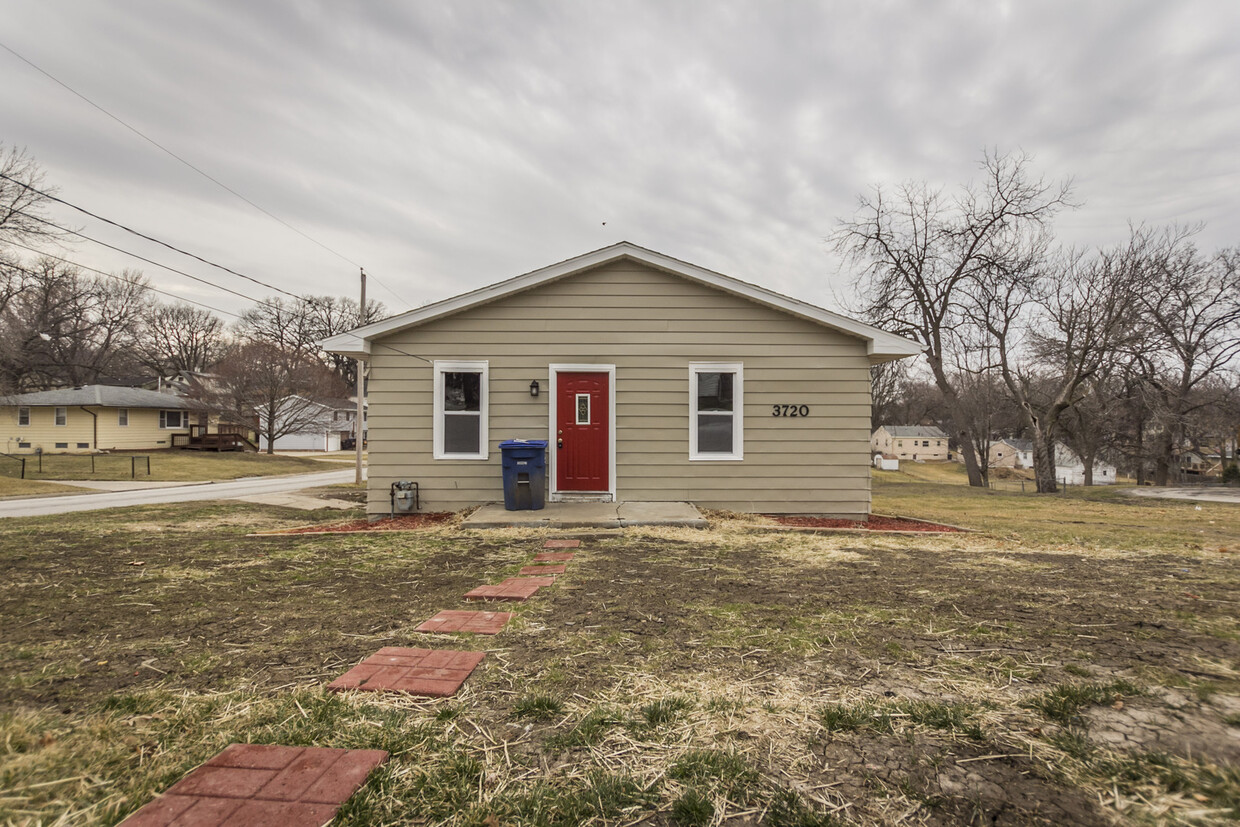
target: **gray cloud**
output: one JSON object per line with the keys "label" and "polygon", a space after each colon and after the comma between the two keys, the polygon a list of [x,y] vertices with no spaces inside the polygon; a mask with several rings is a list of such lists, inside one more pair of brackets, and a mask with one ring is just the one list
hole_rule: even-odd
{"label": "gray cloud", "polygon": [[[1233,42],[1240,11],[1233,3],[681,3],[191,3],[50,0],[8,10],[0,40],[257,203],[358,263],[412,304],[433,300],[624,239],[822,304],[848,285],[823,240],[869,186],[916,177],[952,186],[974,175],[983,147],[1024,148],[1049,177],[1074,176],[1085,207],[1061,218],[1061,237],[1079,245],[1116,242],[1129,222],[1207,221],[1204,246],[1236,244],[1240,196],[1240,51]],[[29,147],[67,199],[295,291],[353,292],[356,269],[192,173],[2,51],[6,82],[0,90],[0,140]],[[110,269],[124,260],[83,244],[73,256]],[[161,285],[203,298],[208,292],[143,265]],[[404,304],[376,288],[375,295],[401,310]]]}

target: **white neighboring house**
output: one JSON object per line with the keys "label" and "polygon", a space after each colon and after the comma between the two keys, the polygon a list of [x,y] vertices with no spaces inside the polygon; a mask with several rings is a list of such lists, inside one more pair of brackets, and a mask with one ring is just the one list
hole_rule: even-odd
{"label": "white neighboring house", "polygon": [[[296,410],[296,418],[299,424],[290,432],[278,436],[274,441],[274,451],[340,451],[342,438],[352,434],[356,412],[356,402],[347,399],[315,401],[299,397],[288,397],[293,402],[288,405],[280,404],[279,410]],[[261,450],[267,450],[269,440],[264,434],[261,439]],[[286,430],[277,413],[277,432]],[[261,422],[265,412],[265,406],[258,411]]]}
{"label": "white neighboring house", "polygon": [[[1085,467],[1084,463],[1074,451],[1063,443],[1055,443],[1055,479],[1067,485],[1084,485]],[[1102,460],[1094,460],[1092,485],[1110,485],[1116,483],[1116,467]]]}

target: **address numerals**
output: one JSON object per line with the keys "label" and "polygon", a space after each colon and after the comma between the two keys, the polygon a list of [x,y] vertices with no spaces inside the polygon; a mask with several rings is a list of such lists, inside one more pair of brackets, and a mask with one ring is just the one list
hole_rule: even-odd
{"label": "address numerals", "polygon": [[806,405],[781,405],[777,404],[772,406],[772,415],[775,417],[788,417],[792,418],[809,416],[810,408]]}

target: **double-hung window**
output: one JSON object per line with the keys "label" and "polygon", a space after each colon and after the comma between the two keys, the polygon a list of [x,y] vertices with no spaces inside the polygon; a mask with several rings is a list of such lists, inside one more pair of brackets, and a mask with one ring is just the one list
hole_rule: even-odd
{"label": "double-hung window", "polygon": [[67,426],[67,407],[55,407],[54,412],[54,422],[55,426]]}
{"label": "double-hung window", "polygon": [[162,429],[179,429],[188,427],[188,418],[184,411],[177,410],[160,410],[160,423],[159,427]]}
{"label": "double-hung window", "polygon": [[434,366],[434,394],[433,455],[435,459],[488,459],[488,363],[484,361],[435,361]]}
{"label": "double-hung window", "polygon": [[743,375],[741,363],[703,363],[689,363],[690,424],[690,446],[689,459],[694,460],[743,460]]}
{"label": "double-hung window", "polygon": [[127,427],[129,423],[129,408],[118,408],[118,426],[123,427]]}
{"label": "double-hung window", "polygon": [[30,426],[30,407],[18,407],[18,426]]}

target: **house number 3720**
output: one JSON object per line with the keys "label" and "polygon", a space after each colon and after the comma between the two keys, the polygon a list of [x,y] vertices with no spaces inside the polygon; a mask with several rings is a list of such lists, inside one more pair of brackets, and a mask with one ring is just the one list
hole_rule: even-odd
{"label": "house number 3720", "polygon": [[808,417],[810,408],[806,405],[777,405],[772,406],[772,415],[776,417]]}

